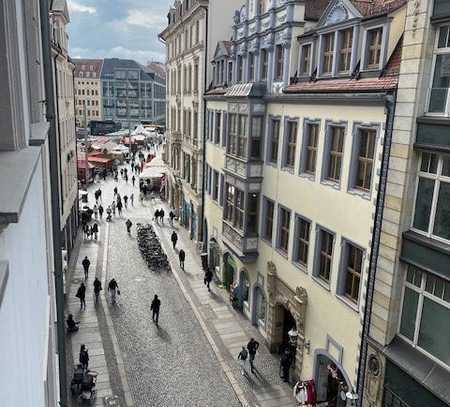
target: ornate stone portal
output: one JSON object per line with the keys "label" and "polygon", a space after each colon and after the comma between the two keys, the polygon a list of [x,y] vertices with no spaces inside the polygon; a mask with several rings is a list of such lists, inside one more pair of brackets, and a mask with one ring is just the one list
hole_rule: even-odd
{"label": "ornate stone portal", "polygon": [[305,339],[305,324],[307,300],[307,291],[302,287],[297,287],[295,292],[282,281],[278,278],[277,273],[276,266],[273,262],[269,261],[267,265],[268,269],[267,276],[268,304],[267,321],[267,336],[271,352],[278,352],[280,346],[283,340],[284,309],[288,310],[294,318],[298,335],[295,362],[295,371],[296,379],[300,377],[302,368]]}

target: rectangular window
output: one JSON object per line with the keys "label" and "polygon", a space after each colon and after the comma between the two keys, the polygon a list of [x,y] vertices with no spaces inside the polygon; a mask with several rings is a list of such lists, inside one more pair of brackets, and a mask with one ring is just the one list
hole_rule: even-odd
{"label": "rectangular window", "polygon": [[450,157],[447,155],[439,155],[434,153],[422,152],[419,170],[413,223],[413,227],[431,237],[436,237],[450,242]]}
{"label": "rectangular window", "polygon": [[330,126],[329,130],[330,132],[330,140],[327,177],[325,178],[332,181],[338,182],[340,181],[342,164],[343,151],[345,128],[336,126]]}
{"label": "rectangular window", "polygon": [[334,33],[330,33],[323,36],[323,55],[322,70],[322,74],[327,75],[332,74],[333,66],[334,43]]}
{"label": "rectangular window", "polygon": [[353,40],[353,29],[348,29],[340,32],[339,63],[339,71],[342,73],[350,71],[351,67],[351,63]]}
{"label": "rectangular window", "polygon": [[345,280],[345,289],[344,293],[346,297],[353,301],[353,302],[358,303],[360,291],[360,285],[362,270],[363,255],[363,251],[349,243],[346,243],[345,252],[344,266]]}
{"label": "rectangular window", "polygon": [[327,283],[329,283],[330,279],[332,263],[334,236],[330,233],[324,230],[320,230],[319,235],[319,262],[318,277]]}
{"label": "rectangular window", "polygon": [[247,233],[254,236],[257,235],[258,227],[258,209],[259,195],[256,193],[251,193],[248,195],[247,216]]}
{"label": "rectangular window", "polygon": [[449,344],[450,332],[450,324],[442,322],[450,320],[450,282],[430,273],[423,272],[413,266],[409,266],[405,277],[401,320],[399,330],[400,334],[411,342],[412,346],[416,347],[444,363],[445,365],[450,366],[450,348]]}
{"label": "rectangular window", "polygon": [[233,76],[233,64],[230,60],[230,62],[228,62],[228,84],[229,86],[232,82]]}
{"label": "rectangular window", "polygon": [[280,207],[279,211],[278,234],[278,249],[279,249],[287,254],[288,250],[289,240],[290,222],[290,218],[291,214],[287,209]]}
{"label": "rectangular window", "polygon": [[308,257],[310,241],[310,229],[311,223],[301,217],[297,217],[296,222],[296,226],[295,239],[296,239],[293,257],[294,261],[306,267],[308,263]]}
{"label": "rectangular window", "polygon": [[223,206],[224,202],[224,175],[222,174],[220,174],[220,183],[219,200],[219,205],[222,206]]}
{"label": "rectangular window", "polygon": [[235,227],[239,229],[243,229],[244,211],[244,192],[240,190],[229,184],[226,184],[226,194],[224,215],[225,219],[231,223]]}
{"label": "rectangular window", "polygon": [[272,242],[273,233],[274,215],[274,202],[271,201],[265,198],[264,201],[265,208],[264,209],[263,230],[262,232],[263,238],[268,240]]}
{"label": "rectangular window", "polygon": [[276,45],[275,52],[275,80],[281,81],[283,80],[284,60],[284,49],[282,45]]}
{"label": "rectangular window", "polygon": [[238,55],[237,60],[237,82],[242,82],[243,80],[243,59],[242,55]]}
{"label": "rectangular window", "polygon": [[249,75],[247,83],[248,82],[253,82],[255,79],[255,57],[254,53],[249,53],[248,56],[248,75]]}
{"label": "rectangular window", "polygon": [[297,137],[297,121],[287,121],[286,140],[284,163],[285,167],[293,168],[295,164],[296,147]]}
{"label": "rectangular window", "polygon": [[319,129],[319,125],[315,123],[307,123],[305,127],[306,133],[305,135],[306,139],[304,145],[305,150],[304,157],[304,162],[303,167],[305,172],[309,174],[314,175],[316,171],[317,153],[318,145]]}
{"label": "rectangular window", "polygon": [[213,183],[212,198],[215,202],[216,201],[218,200],[219,192],[219,174],[217,171],[213,170]]}
{"label": "rectangular window", "polygon": [[309,76],[311,73],[311,63],[312,45],[310,44],[306,44],[301,47],[301,51],[300,72],[300,76]]}
{"label": "rectangular window", "polygon": [[252,122],[250,152],[250,156],[252,159],[259,160],[261,159],[261,142],[263,117],[253,117]]}
{"label": "rectangular window", "polygon": [[358,129],[358,143],[357,168],[355,184],[355,188],[357,188],[366,191],[370,191],[372,178],[374,154],[375,150],[376,130],[370,129]]}
{"label": "rectangular window", "polygon": [[229,141],[227,151],[230,154],[235,155],[239,157],[245,158],[247,150],[247,115],[229,114]]}
{"label": "rectangular window", "polygon": [[221,125],[221,112],[216,112],[215,117],[215,121],[214,142],[215,144],[219,144],[220,143]]}
{"label": "rectangular window", "polygon": [[266,81],[267,80],[268,72],[268,53],[266,49],[262,49],[261,52],[261,79],[262,81]]}
{"label": "rectangular window", "polygon": [[367,63],[366,65],[368,69],[378,69],[379,67],[381,55],[382,36],[384,28],[380,27],[375,29],[367,31]]}
{"label": "rectangular window", "polygon": [[280,120],[278,119],[271,119],[271,127],[269,145],[269,151],[268,158],[270,163],[277,164],[278,160],[279,139],[280,129]]}

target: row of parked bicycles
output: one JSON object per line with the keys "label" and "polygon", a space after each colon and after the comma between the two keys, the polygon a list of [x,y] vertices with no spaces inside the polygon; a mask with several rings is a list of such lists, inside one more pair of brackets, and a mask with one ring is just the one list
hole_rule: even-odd
{"label": "row of parked bicycles", "polygon": [[137,231],[137,240],[140,253],[150,269],[154,271],[160,271],[164,270],[169,271],[170,269],[169,263],[166,255],[162,248],[158,238],[151,224],[142,224],[138,223],[136,227]]}

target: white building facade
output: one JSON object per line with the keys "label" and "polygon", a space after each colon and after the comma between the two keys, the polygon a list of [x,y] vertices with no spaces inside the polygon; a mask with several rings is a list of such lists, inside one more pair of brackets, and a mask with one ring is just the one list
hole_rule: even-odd
{"label": "white building facade", "polygon": [[[40,1],[35,0],[26,1],[2,2],[0,6],[3,20],[0,30],[1,65],[3,74],[0,79],[3,91],[0,113],[0,185],[2,192],[0,199],[0,323],[2,327],[0,334],[0,363],[6,367],[0,375],[0,388],[1,404],[7,406],[28,406],[45,407],[58,405],[59,397],[57,342],[55,328],[56,320],[50,194],[49,152],[48,139],[49,124],[45,117],[45,94],[41,37]],[[49,10],[44,10],[46,17]]]}

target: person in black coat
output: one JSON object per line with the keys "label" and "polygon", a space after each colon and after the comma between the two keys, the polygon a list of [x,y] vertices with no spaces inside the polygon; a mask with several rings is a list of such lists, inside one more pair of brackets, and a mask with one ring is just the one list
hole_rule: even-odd
{"label": "person in black coat", "polygon": [[158,325],[160,306],[161,306],[161,302],[158,297],[159,296],[155,295],[153,300],[151,304],[152,316],[152,320]]}
{"label": "person in black coat", "polygon": [[176,248],[176,246],[178,238],[177,234],[174,230],[171,236],[171,239],[173,246],[174,251]]}
{"label": "person in black coat", "polygon": [[89,360],[89,356],[88,351],[85,345],[83,343],[80,348],[79,359],[80,364],[81,364],[83,369],[87,370],[88,368]]}
{"label": "person in black coat", "polygon": [[282,354],[280,360],[280,369],[282,372],[282,377],[285,382],[289,382],[289,375],[290,369],[292,362],[292,355],[289,349],[287,347]]}
{"label": "person in black coat", "polygon": [[86,309],[86,304],[85,300],[86,288],[83,281],[77,291],[76,297],[80,299],[80,309]]}
{"label": "person in black coat", "polygon": [[79,326],[80,322],[75,321],[72,314],[69,314],[67,319],[66,321],[67,325],[67,329],[69,333],[77,332],[79,329],[78,324]]}
{"label": "person in black coat", "polygon": [[88,278],[88,274],[90,265],[91,264],[89,259],[86,255],[82,262],[82,265],[84,270],[85,280],[89,279]]}
{"label": "person in black coat", "polygon": [[259,347],[259,342],[258,342],[253,338],[251,338],[247,345],[247,348],[250,356],[249,360],[250,362],[251,372],[254,373],[255,373],[254,362],[254,358],[255,360],[256,353]]}
{"label": "person in black coat", "polygon": [[99,279],[97,278],[95,278],[95,280],[93,284],[94,288],[95,300],[96,305],[98,302],[100,292],[102,289],[102,285]]}
{"label": "person in black coat", "polygon": [[179,260],[181,269],[184,270],[185,255],[185,251],[182,249],[180,249],[179,254]]}
{"label": "person in black coat", "polygon": [[207,287],[209,292],[210,290],[211,292],[210,288],[210,284],[212,280],[213,276],[213,275],[212,271],[208,268],[205,272],[204,281],[204,283]]}

